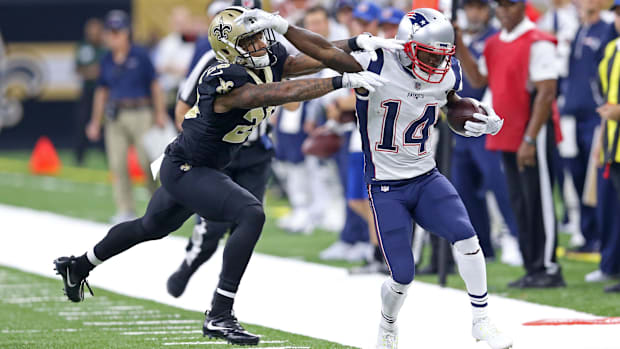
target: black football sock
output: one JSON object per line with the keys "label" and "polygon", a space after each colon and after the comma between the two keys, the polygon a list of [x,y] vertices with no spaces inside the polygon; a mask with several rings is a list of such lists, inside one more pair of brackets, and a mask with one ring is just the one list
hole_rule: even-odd
{"label": "black football sock", "polygon": [[92,264],[88,259],[86,253],[82,254],[84,255],[78,257],[76,262],[75,269],[74,269],[77,274],[81,276],[88,275],[91,270],[96,266]]}
{"label": "black football sock", "polygon": [[[215,317],[224,313],[228,313],[232,312],[234,301],[234,293],[225,291],[218,288],[215,293],[213,298],[211,312],[210,310],[210,315]],[[227,293],[225,295],[221,293]]]}

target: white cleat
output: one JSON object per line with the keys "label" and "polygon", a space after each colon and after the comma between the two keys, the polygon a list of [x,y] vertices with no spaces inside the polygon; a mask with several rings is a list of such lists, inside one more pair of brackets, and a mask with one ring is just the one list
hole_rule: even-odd
{"label": "white cleat", "polygon": [[398,329],[395,325],[392,329],[387,329],[380,325],[377,340],[376,349],[398,349]]}
{"label": "white cleat", "polygon": [[472,336],[478,341],[485,341],[493,349],[508,349],[512,348],[513,341],[510,337],[503,333],[498,330],[488,317],[487,317],[476,320],[473,324],[472,329]]}

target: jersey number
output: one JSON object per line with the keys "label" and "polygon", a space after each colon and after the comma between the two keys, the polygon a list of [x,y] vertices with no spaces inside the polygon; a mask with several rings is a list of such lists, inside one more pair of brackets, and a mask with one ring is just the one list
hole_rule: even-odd
{"label": "jersey number", "polygon": [[244,116],[244,118],[252,123],[252,125],[237,125],[233,130],[229,132],[224,136],[222,140],[229,143],[234,143],[236,144],[245,142],[253,130],[255,126],[259,125],[265,118],[270,116],[275,108],[276,107],[259,108],[255,108],[247,112]]}
{"label": "jersey number", "polygon": [[[426,143],[428,140],[430,132],[430,127],[434,125],[436,121],[437,104],[427,104],[422,115],[410,123],[407,127],[403,135],[403,146],[418,146],[418,155],[422,155],[426,153]],[[376,143],[375,148],[377,151],[398,152],[398,145],[395,145],[395,134],[396,122],[400,113],[401,100],[386,100],[381,103],[381,107],[385,109],[382,130],[381,141]]]}

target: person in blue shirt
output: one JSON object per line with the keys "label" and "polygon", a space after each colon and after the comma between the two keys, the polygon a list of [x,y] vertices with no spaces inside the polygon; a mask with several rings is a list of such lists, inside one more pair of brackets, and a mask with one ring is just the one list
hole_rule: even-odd
{"label": "person in blue shirt", "polygon": [[[512,236],[518,235],[518,230],[515,217],[510,204],[505,176],[501,168],[500,153],[485,150],[486,137],[473,137],[467,138],[455,134],[454,148],[452,156],[451,180],[461,196],[466,207],[473,225],[478,235],[484,254],[487,258],[494,258],[495,254],[490,240],[490,220],[485,193],[488,189],[493,192],[505,222]],[[488,0],[465,0],[464,8],[468,24],[465,32],[470,39],[466,41],[469,50],[476,59],[480,57],[484,49],[486,40],[497,32],[497,29],[490,25],[491,11]],[[458,94],[462,97],[470,97],[481,101],[486,91],[486,87],[476,89],[472,87],[464,75],[463,80],[463,90]],[[514,264],[519,264],[519,254],[515,257],[505,261]]]}
{"label": "person in blue shirt", "polygon": [[127,164],[127,155],[130,145],[134,146],[144,173],[148,190],[152,194],[157,187],[152,177],[147,156],[142,145],[142,136],[155,124],[163,127],[168,117],[165,110],[163,93],[156,79],[155,70],[146,50],[132,43],[129,16],[123,11],[113,10],[106,16],[104,36],[105,42],[110,51],[102,59],[100,65],[100,74],[95,94],[91,119],[85,132],[90,140],[95,141],[100,138],[101,128],[105,123],[105,143],[109,166],[114,178],[113,185],[118,215],[112,218],[113,224],[135,218],[135,205]]}
{"label": "person in blue shirt", "polygon": [[597,106],[605,103],[599,87],[598,78],[598,64],[602,58],[606,44],[616,37],[613,24],[605,22],[600,15],[601,9],[598,2],[588,1],[582,1],[581,12],[581,24],[571,45],[568,76],[561,81],[560,88],[561,97],[560,110],[563,124],[570,123],[576,127],[563,128],[564,144],[560,149],[566,165],[572,176],[580,204],[580,224],[581,232],[585,239],[585,244],[576,250],[580,252],[597,252],[600,246],[601,230],[597,225],[596,208],[584,205],[582,198],[590,151],[592,146],[594,130],[600,123],[600,118],[596,110]]}

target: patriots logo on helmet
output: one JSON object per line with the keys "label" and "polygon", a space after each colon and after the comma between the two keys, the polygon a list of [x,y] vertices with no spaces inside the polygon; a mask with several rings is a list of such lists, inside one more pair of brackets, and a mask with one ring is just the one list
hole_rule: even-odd
{"label": "patriots logo on helmet", "polygon": [[414,11],[410,11],[407,15],[413,26],[413,30],[414,32],[425,26],[429,24],[429,20],[420,13]]}

